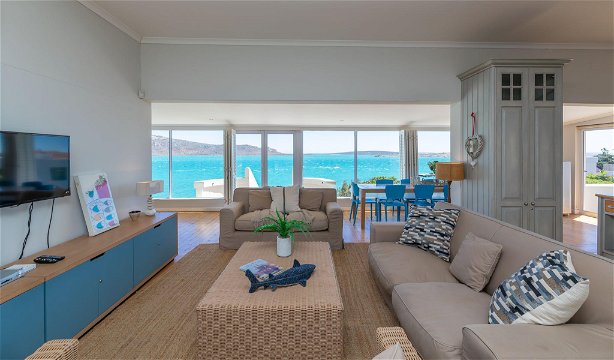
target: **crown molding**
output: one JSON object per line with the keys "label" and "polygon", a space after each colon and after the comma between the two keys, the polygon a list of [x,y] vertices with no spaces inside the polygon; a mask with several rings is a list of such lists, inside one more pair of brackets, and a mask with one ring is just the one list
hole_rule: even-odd
{"label": "crown molding", "polygon": [[114,26],[118,29],[126,34],[136,41],[140,43],[142,39],[141,35],[129,26],[107,11],[98,5],[94,1],[84,0],[78,0],[78,2]]}
{"label": "crown molding", "polygon": [[456,76],[461,80],[463,80],[485,70],[495,66],[516,67],[539,66],[556,67],[562,67],[574,59],[491,59],[470,69]]}
{"label": "crown molding", "polygon": [[213,38],[187,38],[165,37],[143,37],[140,43],[147,44],[167,44],[190,45],[220,45],[243,46],[295,46],[318,47],[375,47],[398,48],[483,48],[506,49],[558,49],[581,50],[614,50],[614,44],[586,43],[521,43],[499,42],[458,42],[436,41],[373,41],[351,40],[295,40],[273,39],[235,39]]}

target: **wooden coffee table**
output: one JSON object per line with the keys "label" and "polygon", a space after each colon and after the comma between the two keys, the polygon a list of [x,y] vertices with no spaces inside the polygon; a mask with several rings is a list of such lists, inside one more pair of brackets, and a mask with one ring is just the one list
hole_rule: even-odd
{"label": "wooden coffee table", "polygon": [[[199,358],[219,359],[341,359],[343,352],[342,316],[343,306],[329,244],[324,242],[296,242],[292,256],[285,258],[276,257],[276,242],[247,242],[243,244],[197,306]],[[250,283],[239,267],[260,258],[288,269],[296,257],[301,263],[311,263],[317,266],[306,287],[298,285],[279,288],[275,291],[260,289],[254,293],[248,293]]]}

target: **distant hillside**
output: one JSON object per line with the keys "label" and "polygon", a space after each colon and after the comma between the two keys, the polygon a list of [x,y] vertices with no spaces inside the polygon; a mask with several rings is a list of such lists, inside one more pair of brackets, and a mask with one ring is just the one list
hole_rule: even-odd
{"label": "distant hillside", "polygon": [[[173,155],[224,155],[224,145],[209,144],[177,139],[176,139],[173,142]],[[152,137],[152,155],[166,155],[168,152],[169,139],[166,137],[154,135]],[[260,155],[260,147],[248,145],[237,145],[237,155]],[[279,155],[282,154],[275,149],[269,148],[269,154],[274,155]]]}

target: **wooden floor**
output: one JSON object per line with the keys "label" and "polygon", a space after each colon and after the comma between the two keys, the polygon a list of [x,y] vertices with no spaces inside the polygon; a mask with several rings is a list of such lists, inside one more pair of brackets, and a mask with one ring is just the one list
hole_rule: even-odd
{"label": "wooden floor", "polygon": [[[179,250],[177,260],[182,257],[200,244],[218,243],[219,239],[219,212],[179,212]],[[565,216],[563,222],[564,243],[581,249],[590,252],[596,253],[597,249],[596,241],[597,237],[597,232],[596,219],[587,216],[579,215],[573,215],[569,216]],[[369,242],[370,222],[368,215],[365,230],[361,231],[358,218],[355,226],[348,219],[348,213],[344,212],[344,241],[347,243],[365,243]]]}

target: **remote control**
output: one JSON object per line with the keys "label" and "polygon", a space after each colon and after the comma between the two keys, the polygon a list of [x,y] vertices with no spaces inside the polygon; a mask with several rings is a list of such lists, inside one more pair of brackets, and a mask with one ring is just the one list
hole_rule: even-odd
{"label": "remote control", "polygon": [[48,264],[55,263],[64,259],[65,258],[64,256],[48,255],[42,255],[37,257],[33,260],[35,263]]}

